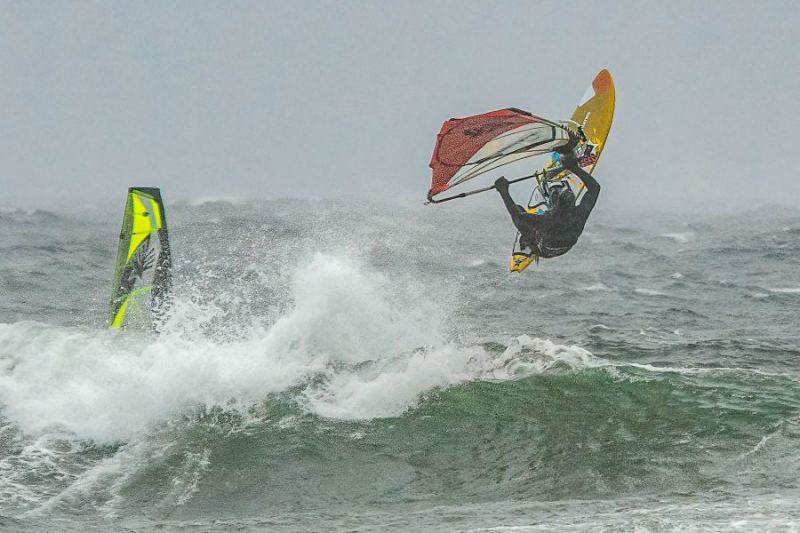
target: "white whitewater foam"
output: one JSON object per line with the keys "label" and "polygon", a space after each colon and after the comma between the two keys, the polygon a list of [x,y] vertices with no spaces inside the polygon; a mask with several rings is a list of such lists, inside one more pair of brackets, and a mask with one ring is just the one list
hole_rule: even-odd
{"label": "white whitewater foam", "polygon": [[582,287],[582,290],[590,292],[605,291],[616,291],[617,289],[613,287],[610,287],[600,282],[593,284],[588,286]]}
{"label": "white whitewater foam", "polygon": [[0,207],[0,214],[26,216],[30,216],[36,213],[36,209],[32,209],[28,208],[29,209],[14,207]]}
{"label": "white whitewater foam", "polygon": [[234,196],[202,196],[190,200],[189,205],[193,207],[199,207],[207,204],[220,203],[225,203],[233,205],[244,205],[247,200]]}
{"label": "white whitewater foam", "polygon": [[611,362],[593,355],[589,351],[574,345],[562,345],[554,343],[548,339],[533,338],[527,335],[521,335],[508,347],[504,353],[492,362],[493,368],[485,368],[482,377],[490,377],[504,380],[542,373],[559,368],[565,368],[576,370],[609,366]]}
{"label": "white whitewater foam", "polygon": [[355,363],[391,356],[421,347],[440,344],[443,315],[435,305],[420,298],[418,294],[411,296],[397,294],[397,285],[380,273],[363,271],[361,267],[351,262],[318,255],[310,265],[297,273],[293,282],[294,309],[270,328],[265,338],[268,344],[283,349],[290,348],[294,352],[318,354],[323,360]]}
{"label": "white whitewater foam", "polygon": [[326,387],[310,389],[305,393],[307,407],[313,412],[325,417],[347,419],[366,419],[400,415],[414,405],[421,393],[437,387],[445,387],[475,380],[514,380],[560,368],[575,369],[609,366],[609,362],[596,357],[580,347],[559,345],[547,340],[522,335],[514,340],[504,352],[494,355],[478,347],[466,348],[450,344],[425,352],[421,351],[395,360],[377,362],[375,366],[350,373],[341,373],[333,376]]}
{"label": "white whitewater foam", "polygon": [[5,415],[16,423],[27,433],[38,433],[62,428],[81,438],[103,441],[126,440],[151,423],[162,419],[185,405],[221,402],[230,397],[281,390],[305,375],[304,369],[279,357],[264,357],[267,347],[263,339],[217,345],[210,342],[194,342],[175,336],[156,338],[115,335],[111,333],[48,327],[33,323],[0,325],[0,359],[14,359],[0,374],[0,401]]}
{"label": "white whitewater foam", "polygon": [[[219,309],[190,302],[176,302],[174,313],[161,336],[51,326],[33,322],[0,325],[0,405],[3,415],[27,435],[65,435],[97,442],[129,442],[191,407],[214,404],[239,409],[291,387],[304,387],[298,399],[311,414],[340,419],[366,419],[401,415],[415,405],[423,392],[479,379],[508,380],[557,369],[572,369],[608,365],[579,347],[558,345],[547,340],[520,336],[502,353],[489,352],[481,346],[460,346],[447,341],[443,333],[444,315],[437,306],[421,297],[418,288],[391,280],[347,258],[318,255],[295,273],[291,286],[292,305],[274,324],[255,324],[248,337],[220,342],[205,336],[202,325],[225,314]],[[185,482],[186,491],[191,492],[192,481]]]}
{"label": "white whitewater foam", "polygon": [[651,289],[643,288],[635,288],[634,292],[641,295],[650,296],[667,296],[667,294],[663,292]]}
{"label": "white whitewater foam", "polygon": [[33,322],[0,325],[0,405],[3,415],[28,435],[65,434],[98,442],[126,441],[196,405],[246,405],[293,386],[306,386],[299,399],[310,413],[340,419],[365,419],[400,415],[413,406],[424,391],[478,379],[515,379],[554,368],[579,368],[601,364],[584,350],[522,335],[501,354],[492,353],[479,346],[465,347],[446,342],[442,333],[443,314],[411,288],[399,288],[382,274],[368,270],[347,259],[318,255],[296,273],[292,285],[293,307],[272,325],[255,325],[249,338],[219,343],[202,335],[202,324],[221,310],[178,301],[175,313],[161,336],[48,326]]}
{"label": "white whitewater foam", "polygon": [[420,393],[438,387],[443,387],[467,381],[475,377],[476,371],[469,372],[473,357],[480,359],[485,353],[481,350],[466,350],[450,345],[426,352],[421,351],[395,361],[383,362],[360,371],[337,373],[330,376],[327,384],[322,387],[312,387],[305,391],[305,404],[310,411],[325,417],[344,419],[366,419],[400,415],[414,405]]}
{"label": "white whitewater foam", "polygon": [[334,366],[391,357],[441,343],[440,318],[435,306],[403,293],[381,274],[364,271],[356,262],[319,255],[297,272],[293,285],[293,307],[274,326],[254,327],[250,338],[220,343],[201,335],[208,314],[224,317],[224,313],[211,307],[204,309],[189,302],[176,302],[176,311],[162,336],[56,327],[30,322],[0,325],[0,404],[3,414],[28,434],[65,430],[81,438],[104,442],[126,440],[151,424],[164,420],[184,407],[199,404],[222,404],[233,398],[246,401],[302,383],[319,374],[335,374]]}
{"label": "white whitewater foam", "polygon": [[782,288],[768,288],[767,290],[772,293],[783,294],[800,294],[800,287],[784,287]]}
{"label": "white whitewater foam", "polygon": [[661,237],[671,239],[677,242],[682,243],[686,243],[694,239],[694,232],[684,232],[682,233],[665,233],[658,235]]}

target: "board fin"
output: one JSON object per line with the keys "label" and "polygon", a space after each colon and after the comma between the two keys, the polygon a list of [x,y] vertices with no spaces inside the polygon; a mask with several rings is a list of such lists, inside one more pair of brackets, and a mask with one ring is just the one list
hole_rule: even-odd
{"label": "board fin", "polygon": [[113,329],[132,327],[139,329],[155,329],[159,318],[166,311],[171,283],[171,259],[165,210],[159,189],[151,187],[131,187],[128,191],[119,240],[109,312],[108,325]]}

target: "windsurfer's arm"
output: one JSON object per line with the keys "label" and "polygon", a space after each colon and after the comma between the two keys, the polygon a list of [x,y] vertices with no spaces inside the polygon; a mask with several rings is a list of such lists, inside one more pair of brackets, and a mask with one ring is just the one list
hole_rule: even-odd
{"label": "windsurfer's arm", "polygon": [[530,216],[521,205],[515,204],[508,191],[508,181],[502,177],[495,182],[495,188],[501,196],[515,226],[519,229],[529,225],[526,216]]}
{"label": "windsurfer's arm", "polygon": [[588,213],[592,210],[597,200],[601,188],[599,183],[587,172],[583,170],[574,158],[566,158],[562,159],[562,165],[582,180],[586,188],[586,192],[581,200],[580,207]]}

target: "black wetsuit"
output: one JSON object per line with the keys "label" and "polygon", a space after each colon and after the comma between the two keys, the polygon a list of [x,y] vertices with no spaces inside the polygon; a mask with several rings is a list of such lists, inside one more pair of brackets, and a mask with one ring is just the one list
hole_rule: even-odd
{"label": "black wetsuit", "polygon": [[524,208],[514,203],[507,189],[498,189],[515,225],[521,234],[520,243],[523,248],[529,247],[539,256],[545,258],[555,257],[564,254],[576,243],[593,208],[599,195],[600,185],[591,175],[583,170],[574,160],[564,163],[566,167],[583,181],[586,191],[579,205],[567,208],[553,209],[542,215],[529,214]]}

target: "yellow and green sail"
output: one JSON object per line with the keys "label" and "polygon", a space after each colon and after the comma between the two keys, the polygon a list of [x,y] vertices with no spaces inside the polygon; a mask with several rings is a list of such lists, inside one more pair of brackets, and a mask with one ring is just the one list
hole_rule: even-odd
{"label": "yellow and green sail", "polygon": [[131,326],[141,328],[153,328],[155,319],[165,311],[167,295],[171,284],[171,262],[166,219],[161,195],[158,188],[133,187],[128,190],[117,255],[109,316],[109,328],[116,329]]}

